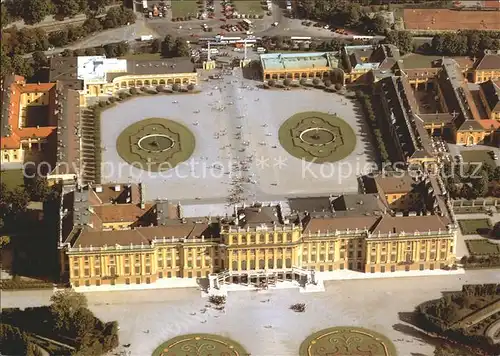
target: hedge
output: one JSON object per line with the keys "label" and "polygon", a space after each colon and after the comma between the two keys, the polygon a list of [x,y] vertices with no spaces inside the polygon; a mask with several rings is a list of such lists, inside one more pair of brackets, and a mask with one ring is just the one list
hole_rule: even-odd
{"label": "hedge", "polygon": [[0,290],[14,290],[37,289],[49,289],[54,287],[54,284],[52,283],[40,281],[31,281],[8,279],[10,280],[4,279],[3,278],[0,282]]}

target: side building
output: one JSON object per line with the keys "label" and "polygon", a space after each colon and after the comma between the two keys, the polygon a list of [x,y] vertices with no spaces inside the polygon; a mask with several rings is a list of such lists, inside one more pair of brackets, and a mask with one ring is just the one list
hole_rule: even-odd
{"label": "side building", "polygon": [[107,58],[103,56],[81,56],[77,57],[52,57],[50,67],[50,81],[67,81],[73,83],[80,82],[81,92],[84,97],[106,96],[116,94],[119,90],[173,84],[186,85],[198,83],[198,75],[193,64],[189,58],[179,58],[159,60],[133,60],[113,58]]}

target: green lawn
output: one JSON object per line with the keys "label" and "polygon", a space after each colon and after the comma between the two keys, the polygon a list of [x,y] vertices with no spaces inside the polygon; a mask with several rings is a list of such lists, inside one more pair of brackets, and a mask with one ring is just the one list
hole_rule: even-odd
{"label": "green lawn", "polygon": [[9,170],[1,171],[0,174],[0,181],[6,185],[7,189],[11,190],[16,188],[16,187],[24,185],[23,170],[19,169],[20,170]]}
{"label": "green lawn", "polygon": [[[221,355],[234,356],[239,356],[250,355],[240,344],[228,338],[213,334],[189,334],[176,337],[158,346],[152,355],[156,356],[197,355],[210,355],[217,356]],[[194,353],[190,352],[193,350],[197,352]]]}
{"label": "green lawn", "polygon": [[352,128],[347,122],[336,116],[320,112],[302,112],[294,115],[283,123],[279,130],[279,141],[282,146],[288,153],[297,158],[316,163],[334,162],[343,159],[352,153],[356,145],[356,137]]}
{"label": "green lawn", "polygon": [[486,163],[493,167],[496,167],[496,163],[493,159],[489,152],[491,151],[489,150],[463,150],[459,153],[462,155],[464,163]]}
{"label": "green lawn", "polygon": [[174,167],[180,163],[185,161],[193,154],[195,147],[195,138],[192,132],[185,126],[177,122],[161,118],[152,118],[139,121],[129,126],[121,132],[117,140],[116,148],[119,155],[130,164],[137,168],[149,171],[165,171]]}
{"label": "green lawn", "polygon": [[500,255],[500,245],[492,242],[486,239],[479,239],[477,240],[466,240],[466,244],[470,254],[475,255]]}
{"label": "green lawn", "polygon": [[479,219],[459,220],[458,222],[463,235],[483,234],[487,234],[492,227],[490,220],[485,218],[486,219]]}
{"label": "green lawn", "polygon": [[177,1],[172,1],[171,4],[172,18],[191,16],[196,17],[198,12],[198,5],[196,1],[194,0],[175,0]]}
{"label": "green lawn", "polygon": [[253,1],[244,0],[240,1],[235,1],[234,4],[236,11],[241,14],[250,15],[260,15],[264,13],[264,10],[261,3],[258,1]]}
{"label": "green lawn", "polygon": [[395,347],[391,340],[385,336],[374,331],[359,327],[346,326],[334,327],[321,330],[312,334],[303,341],[298,352],[299,356],[322,355],[365,355],[361,350],[370,350],[366,355],[374,355],[395,356],[397,355]]}

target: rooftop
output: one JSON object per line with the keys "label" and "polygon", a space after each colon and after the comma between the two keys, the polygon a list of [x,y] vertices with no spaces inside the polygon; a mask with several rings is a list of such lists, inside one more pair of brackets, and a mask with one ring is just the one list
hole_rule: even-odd
{"label": "rooftop", "polygon": [[380,190],[385,194],[389,194],[408,193],[414,190],[418,183],[408,174],[393,176],[378,176],[374,178],[377,185]]}
{"label": "rooftop", "polygon": [[209,224],[205,222],[203,223],[190,223],[162,226],[145,227],[128,230],[100,231],[92,231],[84,229],[72,245],[72,247],[93,247],[114,246],[118,245],[122,246],[135,245],[150,245],[154,239],[192,239],[218,237],[217,230]]}
{"label": "rooftop", "polygon": [[373,234],[382,233],[380,234],[395,233],[399,233],[403,232],[408,233],[413,233],[418,231],[423,233],[428,231],[435,232],[441,231],[443,232],[447,231],[447,223],[445,219],[437,215],[419,216],[411,216],[395,217],[387,215],[380,219],[372,231]]}
{"label": "rooftop", "polygon": [[338,68],[338,61],[335,57],[335,53],[331,52],[308,52],[306,53],[275,53],[261,54],[260,57],[261,63],[264,70],[296,70],[312,68]]}
{"label": "rooftop", "polygon": [[[477,63],[476,61],[475,69],[478,70],[489,70],[493,69],[500,70],[500,55],[498,54],[485,54]],[[498,19],[498,20],[500,24],[500,19]],[[500,13],[498,16],[500,17]]]}
{"label": "rooftop", "polygon": [[480,84],[480,89],[483,93],[486,100],[488,104],[489,109],[496,112],[500,111],[500,80],[496,82],[490,80]]}
{"label": "rooftop", "polygon": [[344,231],[348,230],[352,231],[365,229],[369,231],[372,227],[380,218],[379,216],[354,216],[350,217],[339,217],[317,218],[311,218],[305,225],[303,233],[306,234],[314,234],[321,233],[319,234],[333,233],[336,231]]}

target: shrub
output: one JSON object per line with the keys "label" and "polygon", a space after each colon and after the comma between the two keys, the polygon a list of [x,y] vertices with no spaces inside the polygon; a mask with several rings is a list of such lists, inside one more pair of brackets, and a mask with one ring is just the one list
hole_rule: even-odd
{"label": "shrub", "polygon": [[176,83],[172,85],[172,90],[174,91],[178,91],[176,92],[180,91],[181,87],[181,85],[177,83]]}
{"label": "shrub", "polygon": [[307,79],[303,78],[301,79],[300,79],[299,83],[301,84],[299,85],[305,86],[307,83]]}
{"label": "shrub", "polygon": [[125,92],[119,92],[118,95],[119,98],[123,100],[124,99],[129,97],[131,95]]}
{"label": "shrub", "polygon": [[327,88],[328,87],[332,86],[332,84],[331,80],[326,79],[328,80],[324,80],[324,84]]}
{"label": "shrub", "polygon": [[320,84],[320,80],[318,78],[314,78],[313,80],[313,84],[316,86],[318,86]]}
{"label": "shrub", "polygon": [[272,79],[268,81],[268,85],[271,87],[274,87],[276,84],[275,80],[272,80]]}
{"label": "shrub", "polygon": [[342,88],[342,84],[338,83],[335,84],[335,89],[337,90],[341,90]]}
{"label": "shrub", "polygon": [[188,90],[190,91],[194,90],[195,86],[193,84],[189,84],[187,87]]}
{"label": "shrub", "polygon": [[305,303],[297,303],[290,306],[290,309],[296,312],[305,312]]}
{"label": "shrub", "polygon": [[131,95],[135,95],[139,94],[139,92],[137,88],[133,87],[132,89],[131,87],[129,91]]}
{"label": "shrub", "polygon": [[286,79],[283,81],[283,85],[286,86],[290,86],[291,82],[291,81],[290,79]]}
{"label": "shrub", "polygon": [[165,91],[165,87],[164,85],[161,85],[157,86],[156,90],[159,92],[163,92]]}
{"label": "shrub", "polygon": [[226,303],[226,297],[224,296],[213,295],[209,296],[209,302],[217,306],[220,306]]}
{"label": "shrub", "polygon": [[110,103],[115,103],[117,100],[117,98],[115,97],[111,97],[108,99]]}

